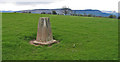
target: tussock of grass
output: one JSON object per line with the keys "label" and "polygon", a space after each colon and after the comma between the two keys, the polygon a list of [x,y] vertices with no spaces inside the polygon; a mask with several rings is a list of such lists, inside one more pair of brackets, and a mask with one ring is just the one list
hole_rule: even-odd
{"label": "tussock of grass", "polygon": [[[2,18],[2,40],[3,50],[2,48],[3,54],[3,60],[117,60],[118,58],[118,21],[117,19],[103,18],[93,18],[85,17],[75,16],[53,15],[48,15],[34,14],[30,14],[12,13],[3,13]],[[60,41],[60,43],[58,44],[53,44],[52,47],[51,47],[43,46],[45,47],[37,46],[38,47],[29,44],[29,41],[36,38],[37,30],[37,26],[39,17],[50,17],[51,26],[54,38],[55,39]]]}

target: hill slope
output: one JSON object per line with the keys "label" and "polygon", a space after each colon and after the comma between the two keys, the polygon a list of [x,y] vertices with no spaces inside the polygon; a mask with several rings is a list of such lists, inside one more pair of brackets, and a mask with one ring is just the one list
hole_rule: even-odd
{"label": "hill slope", "polygon": [[[88,15],[89,14],[97,16],[105,17],[109,17],[109,16],[114,14],[110,13],[106,13],[99,10],[73,10],[73,13],[77,14],[81,14],[84,15],[84,14]],[[117,15],[116,14],[116,16],[117,16]]]}
{"label": "hill slope", "polygon": [[[117,19],[103,18],[83,17],[77,16],[72,16],[54,15],[50,15],[32,14],[12,13],[3,13],[2,18],[3,19],[2,22],[2,52],[3,60],[117,60],[118,58],[118,21]],[[36,37],[37,31],[37,26],[39,17],[50,17],[50,19],[53,35],[55,39],[60,41],[60,43],[58,44],[53,44],[51,47],[45,46],[42,47],[40,46],[37,47],[29,44],[29,41],[34,39]]]}

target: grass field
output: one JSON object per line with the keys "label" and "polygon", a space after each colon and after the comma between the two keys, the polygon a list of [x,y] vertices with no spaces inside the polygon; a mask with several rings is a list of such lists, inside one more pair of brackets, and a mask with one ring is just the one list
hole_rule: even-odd
{"label": "grass field", "polygon": [[[50,15],[32,14],[13,13],[3,13],[2,16],[2,53],[3,55],[2,59],[5,60],[117,60],[118,58],[118,21],[117,19],[105,18],[91,17],[73,16],[55,15]],[[54,44],[50,47],[46,46],[34,46],[29,44],[29,41],[34,39],[35,37],[36,39],[37,31],[37,26],[39,17],[50,17],[51,26],[54,38],[57,40],[61,41],[60,42],[59,44]]]}

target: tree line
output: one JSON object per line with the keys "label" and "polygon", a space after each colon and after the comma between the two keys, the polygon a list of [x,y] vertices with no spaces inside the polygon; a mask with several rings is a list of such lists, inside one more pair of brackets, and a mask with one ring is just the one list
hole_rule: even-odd
{"label": "tree line", "polygon": [[[71,15],[73,16],[103,17],[103,16],[96,16],[96,15],[92,15],[92,14],[86,14],[85,12],[84,14],[70,14]],[[70,8],[66,7],[66,6],[62,7],[61,9],[63,9],[63,13],[65,15],[69,14],[69,10],[71,10]],[[59,14],[57,14],[57,12],[53,10],[52,13],[45,13],[45,12],[43,12],[41,14],[54,14],[54,15],[59,15]],[[109,15],[108,18],[117,18],[120,19],[120,16],[117,17],[116,15]],[[31,12],[27,12],[27,13],[31,13]],[[25,13],[26,13],[26,12]]]}

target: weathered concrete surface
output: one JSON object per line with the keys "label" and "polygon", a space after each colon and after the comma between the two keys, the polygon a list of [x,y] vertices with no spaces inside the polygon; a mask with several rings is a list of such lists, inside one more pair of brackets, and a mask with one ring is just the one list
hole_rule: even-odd
{"label": "weathered concrete surface", "polygon": [[50,21],[48,17],[40,17],[38,24],[38,28],[36,40],[35,39],[32,43],[36,44],[43,45],[49,44],[57,42],[56,40],[53,40],[52,31],[51,30]]}
{"label": "weathered concrete surface", "polygon": [[46,42],[54,40],[53,39],[52,33],[50,25],[50,22],[48,17],[41,17],[39,20],[38,25],[38,29],[37,36],[36,40],[39,42]]}

